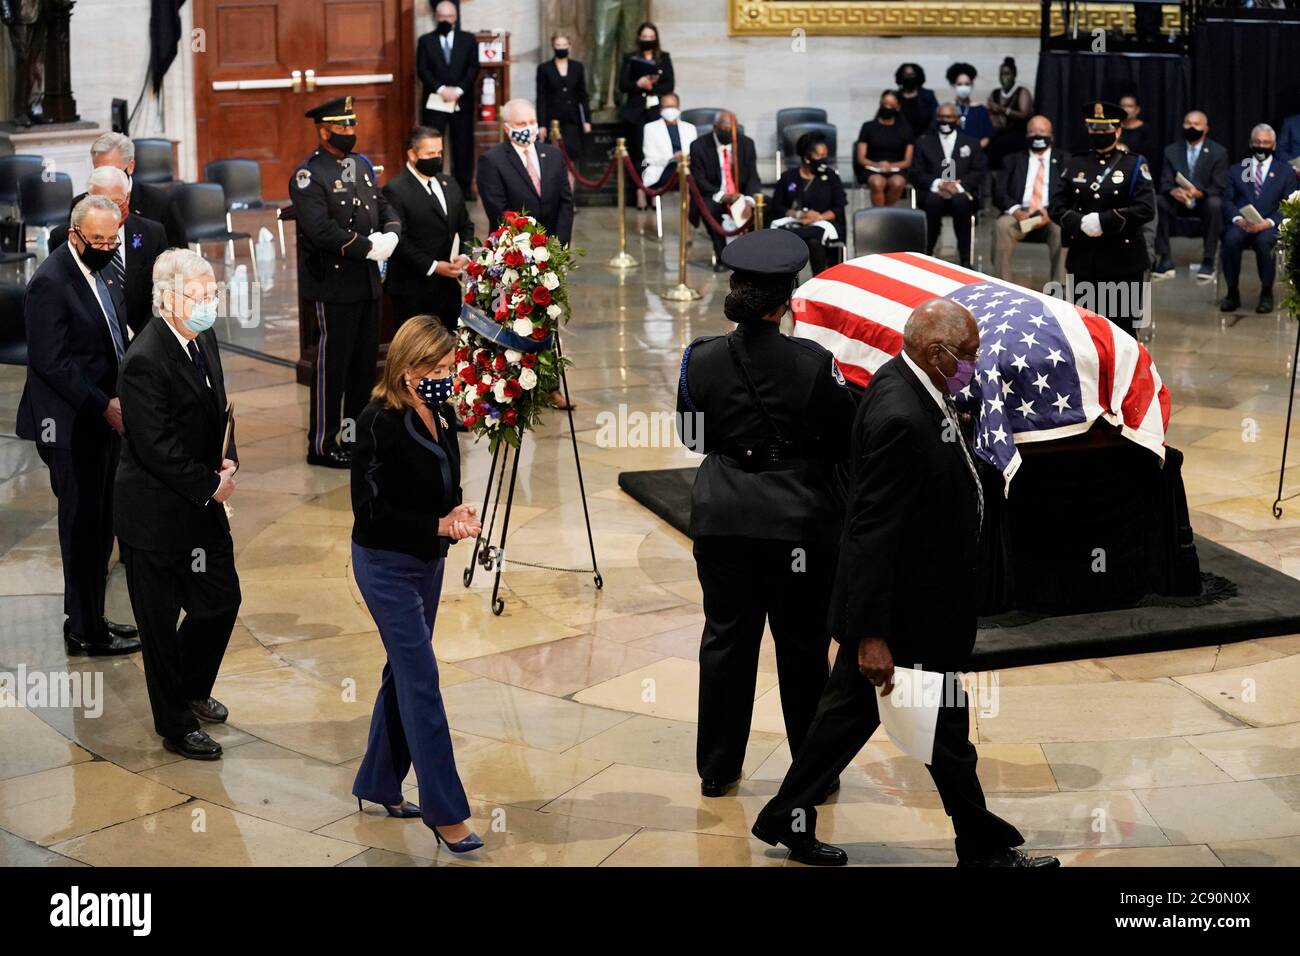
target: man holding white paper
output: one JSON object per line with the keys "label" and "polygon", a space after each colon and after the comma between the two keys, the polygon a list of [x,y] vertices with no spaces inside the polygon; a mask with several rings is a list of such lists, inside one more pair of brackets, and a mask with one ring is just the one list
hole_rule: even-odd
{"label": "man holding white paper", "polygon": [[1224,201],[1224,218],[1226,222],[1222,238],[1221,263],[1227,291],[1219,306],[1221,312],[1236,312],[1240,307],[1239,281],[1243,251],[1250,248],[1255,254],[1261,289],[1256,312],[1262,314],[1273,310],[1273,286],[1276,270],[1273,251],[1277,238],[1277,227],[1281,222],[1280,203],[1300,186],[1296,170],[1275,157],[1276,138],[1273,129],[1266,124],[1259,124],[1250,133],[1250,153],[1230,170]]}
{"label": "man holding white paper", "polygon": [[1026,131],[1026,149],[1007,158],[1004,174],[994,180],[993,202],[1003,213],[994,223],[995,260],[998,277],[1011,281],[1013,253],[1022,241],[1045,243],[1048,250],[1053,280],[1065,285],[1064,253],[1059,225],[1052,221],[1047,209],[1053,183],[1059,172],[1060,163],[1059,152],[1053,149],[1053,128],[1050,120],[1040,114],[1029,119]]}
{"label": "man holding white paper", "polygon": [[[904,326],[904,351],[879,368],[865,391],[854,423],[850,458],[851,487],[828,625],[840,648],[814,721],[776,796],[762,809],[751,832],[764,842],[788,846],[793,860],[810,865],[845,865],[847,853],[816,839],[817,802],[881,723],[879,696],[891,693],[898,668],[910,670],[905,679],[916,679],[914,668],[939,675],[951,686],[967,662],[976,635],[978,543],[985,503],[974,459],[963,437],[952,397],[972,379],[979,348],[979,331],[969,311],[951,300],[938,298],[919,304]],[[977,754],[969,740],[966,700],[961,696],[934,707],[932,757],[927,765],[956,833],[956,854],[960,866],[1059,866],[1055,857],[1030,858],[1015,848],[1025,841],[1017,829],[988,810],[976,772]],[[903,708],[891,716],[919,726],[925,715],[903,716]]]}

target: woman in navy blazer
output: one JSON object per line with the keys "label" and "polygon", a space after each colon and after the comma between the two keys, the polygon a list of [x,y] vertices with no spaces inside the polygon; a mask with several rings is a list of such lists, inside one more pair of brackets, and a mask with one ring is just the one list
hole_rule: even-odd
{"label": "woman in navy blazer", "polygon": [[[451,852],[462,853],[482,847],[482,840],[468,828],[469,806],[455,766],[448,724],[438,684],[438,671],[431,641],[441,589],[445,558],[450,543],[480,533],[475,506],[461,503],[458,447],[446,402],[451,393],[454,337],[436,317],[420,314],[403,323],[390,345],[382,377],[358,421],[351,476],[353,571],[365,602],[375,620],[388,657],[374,709],[366,753],[353,784],[354,796],[383,804],[391,817],[421,817]],[[404,801],[401,785],[414,763],[421,807]]]}

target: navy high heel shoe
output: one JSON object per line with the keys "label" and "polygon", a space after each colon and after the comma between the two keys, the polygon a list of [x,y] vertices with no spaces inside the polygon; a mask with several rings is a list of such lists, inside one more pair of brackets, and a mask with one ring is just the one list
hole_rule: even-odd
{"label": "navy high heel shoe", "polygon": [[438,843],[446,846],[450,852],[460,854],[473,851],[482,848],[484,844],[482,839],[476,834],[472,832],[465,838],[456,842],[451,842],[444,838],[436,828],[432,828]]}
{"label": "navy high heel shoe", "polygon": [[[408,801],[405,801],[396,809],[387,805],[383,805],[388,815],[395,818],[413,818],[418,817],[422,814],[419,806]],[[358,810],[362,812],[362,800],[358,796]]]}

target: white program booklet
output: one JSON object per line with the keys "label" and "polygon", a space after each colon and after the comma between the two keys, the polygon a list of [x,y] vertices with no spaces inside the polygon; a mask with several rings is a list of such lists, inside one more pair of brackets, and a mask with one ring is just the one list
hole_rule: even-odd
{"label": "white program booklet", "polygon": [[945,674],[908,668],[895,668],[893,675],[894,689],[887,699],[878,687],[878,706],[882,724],[892,742],[902,751],[926,764],[932,763],[938,712],[943,699]]}
{"label": "white program booklet", "polygon": [[1026,234],[1040,226],[1043,220],[1041,215],[1034,215],[1020,221],[1019,226],[1022,234]]}
{"label": "white program booklet", "polygon": [[1265,220],[1252,204],[1248,204],[1239,208],[1239,212],[1244,220],[1252,225],[1259,224]]}
{"label": "white program booklet", "polygon": [[426,109],[448,113],[453,113],[459,109],[459,101],[446,101],[437,91],[429,94],[425,104]]}

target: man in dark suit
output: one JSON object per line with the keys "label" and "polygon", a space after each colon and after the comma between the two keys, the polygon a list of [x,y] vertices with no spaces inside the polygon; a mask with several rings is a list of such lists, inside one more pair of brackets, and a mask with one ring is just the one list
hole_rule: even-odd
{"label": "man in dark suit", "polygon": [[987,175],[987,161],[979,141],[959,130],[959,111],[953,103],[944,103],[937,112],[935,130],[920,137],[915,146],[912,176],[918,206],[926,212],[928,252],[933,255],[944,215],[952,218],[961,265],[970,267],[973,220],[982,197]]}
{"label": "man in dark suit", "polygon": [[[175,247],[186,247],[185,230],[179,211],[166,190],[151,184],[135,182],[132,177],[135,166],[135,156],[134,145],[128,137],[116,132],[107,132],[98,137],[91,145],[92,166],[97,167],[108,165],[119,169],[128,176],[127,189],[131,211],[137,215],[161,223],[166,231],[168,245]],[[73,200],[75,205],[81,196]]]}
{"label": "man in dark suit", "polygon": [[571,239],[574,208],[573,196],[562,157],[557,147],[537,141],[538,128],[534,106],[529,100],[514,99],[504,105],[502,115],[506,139],[481,156],[477,176],[478,192],[491,230],[499,226],[505,211],[526,212],[538,220],[548,233],[568,244]]}
{"label": "man in dark suit", "polygon": [[[689,147],[690,172],[697,184],[711,216],[726,228],[733,229],[752,219],[753,197],[763,190],[757,170],[755,142],[741,131],[734,112],[724,111],[718,115],[711,135],[698,138]],[[728,239],[709,228],[715,255],[714,272],[725,270],[720,254]],[[741,196],[747,199],[743,222],[735,222],[729,215],[730,208]],[[690,208],[690,223],[698,225],[701,217],[693,204]],[[728,213],[728,222],[723,222],[723,215]]]}
{"label": "man in dark suit", "polygon": [[[1226,223],[1222,238],[1221,263],[1228,291],[1219,306],[1222,312],[1234,312],[1240,307],[1239,280],[1243,249],[1254,250],[1262,292],[1255,312],[1263,314],[1273,310],[1273,287],[1276,269],[1273,252],[1281,217],[1279,208],[1282,201],[1300,186],[1296,171],[1275,154],[1276,140],[1274,130],[1266,124],[1259,124],[1251,131],[1249,155],[1229,172],[1223,206]],[[1261,220],[1252,223],[1241,210],[1251,205]]]}
{"label": "man in dark suit", "polygon": [[[474,178],[474,142],[475,86],[479,68],[478,43],[473,33],[456,28],[458,13],[456,5],[445,0],[435,6],[436,31],[421,36],[418,41],[416,70],[423,87],[421,103],[422,123],[446,134],[450,129],[451,138],[452,172],[464,193],[469,194]],[[430,99],[456,107],[454,112],[427,107]]]}
{"label": "man in dark suit", "polygon": [[105,655],[131,653],[140,647],[134,627],[109,622],[104,618],[106,578],[113,542],[113,483],[123,426],[117,387],[118,370],[130,336],[125,318],[126,302],[106,283],[107,268],[114,254],[119,224],[119,209],[105,197],[87,197],[73,210],[71,239],[42,262],[28,286],[24,310],[28,353],[27,376],[18,411],[16,430],[18,437],[36,442],[38,454],[50,470],[51,487],[58,500],[59,536],[64,578],[65,646],[70,655]]}
{"label": "man in dark suit", "polygon": [[1014,849],[1025,841],[1017,829],[988,810],[976,772],[977,754],[968,737],[968,713],[960,678],[976,636],[979,538],[984,512],[983,495],[973,456],[962,435],[952,397],[970,381],[975,368],[980,333],[970,312],[948,299],[931,299],[915,309],[905,325],[903,351],[875,372],[856,413],[850,452],[851,483],[829,620],[830,630],[840,649],[812,725],[776,796],[760,811],[752,832],[766,843],[787,845],[796,861],[816,865],[844,865],[845,851],[816,840],[817,803],[880,724],[877,686],[885,697],[892,691],[895,666],[944,674],[944,698],[938,713],[931,760],[926,764],[955,830],[959,866],[1059,866],[1053,857],[1033,859]]}
{"label": "man in dark suit", "polygon": [[[1064,258],[1059,225],[1052,221],[1047,209],[1053,181],[1059,175],[1060,157],[1053,147],[1053,130],[1051,122],[1044,115],[1030,117],[1026,128],[1028,148],[1012,155],[1007,162],[1002,176],[995,176],[993,184],[993,204],[1003,212],[994,223],[995,259],[998,277],[1011,280],[1011,263],[1014,250],[1020,242],[1038,242],[1047,244],[1053,280],[1065,283]],[[1037,220],[1038,224],[1026,232],[1020,224],[1028,220]]]}
{"label": "man in dark suit", "polygon": [[[120,289],[126,304],[125,319],[133,334],[138,334],[152,317],[152,269],[157,256],[167,248],[167,238],[162,224],[130,212],[128,185],[129,181],[124,173],[112,166],[100,166],[93,170],[88,182],[87,195],[103,195],[114,203],[122,217],[118,235],[118,247],[104,274],[111,289]],[[54,249],[66,242],[69,227],[57,226],[50,231],[49,248]]]}
{"label": "man in dark suit", "polygon": [[384,196],[402,222],[402,238],[389,262],[384,288],[392,300],[398,324],[417,314],[434,314],[450,329],[456,329],[462,298],[459,276],[469,261],[467,253],[473,239],[473,227],[459,185],[443,171],[443,137],[431,127],[416,126],[407,137],[407,166],[384,186]]}
{"label": "man in dark suit", "polygon": [[217,340],[211,329],[217,313],[217,286],[211,268],[199,254],[185,249],[166,251],[156,262],[153,278],[160,291],[159,312],[137,338],[121,367],[120,390],[125,436],[117,479],[114,515],[133,609],[140,627],[145,675],[155,728],[167,749],[191,759],[216,759],[222,750],[197,722],[224,722],[229,711],[210,695],[241,603],[230,528],[224,504],[234,491],[238,457],[233,438],[227,447],[227,400]]}
{"label": "man in dark suit", "polygon": [[[1196,275],[1197,281],[1213,281],[1215,274],[1214,262],[1222,226],[1222,197],[1226,182],[1229,159],[1226,149],[1208,137],[1208,118],[1201,111],[1190,111],[1183,120],[1183,140],[1165,147],[1160,186],[1156,198],[1158,212],[1154,247],[1156,262],[1152,270],[1152,279],[1172,278],[1175,273],[1169,242],[1171,234],[1203,235],[1203,258]],[[1179,185],[1179,176],[1191,186]]]}

